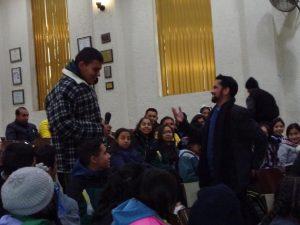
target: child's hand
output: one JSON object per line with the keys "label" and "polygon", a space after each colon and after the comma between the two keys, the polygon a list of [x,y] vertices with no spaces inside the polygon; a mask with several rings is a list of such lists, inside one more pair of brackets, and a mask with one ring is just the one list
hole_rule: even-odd
{"label": "child's hand", "polygon": [[172,111],[175,119],[176,119],[177,122],[181,123],[183,122],[185,118],[183,113],[181,107],[178,108],[178,112],[176,108],[172,107]]}

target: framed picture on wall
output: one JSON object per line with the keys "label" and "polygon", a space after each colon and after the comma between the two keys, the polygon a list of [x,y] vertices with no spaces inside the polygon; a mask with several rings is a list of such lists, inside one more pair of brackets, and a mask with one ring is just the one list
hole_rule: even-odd
{"label": "framed picture on wall", "polygon": [[113,50],[111,49],[107,49],[109,50],[105,50],[101,51],[101,53],[103,57],[104,61],[103,64],[110,63],[114,62],[113,61]]}
{"label": "framed picture on wall", "polygon": [[114,82],[107,82],[105,83],[106,89],[107,90],[113,90],[114,88]]}
{"label": "framed picture on wall", "polygon": [[21,67],[16,67],[18,68],[13,68],[11,69],[12,79],[13,85],[20,85],[22,84],[22,80]]}
{"label": "framed picture on wall", "polygon": [[110,33],[104,33],[106,34],[102,34],[101,37],[102,44],[108,43],[112,41],[111,40]]}
{"label": "framed picture on wall", "polygon": [[13,63],[22,61],[21,50],[21,49],[19,46],[18,48],[14,48],[9,50],[10,58],[10,62]]}
{"label": "framed picture on wall", "polygon": [[112,66],[105,66],[104,69],[104,75],[105,79],[107,79],[112,78],[111,67]]}
{"label": "framed picture on wall", "polygon": [[85,36],[87,37],[78,38],[77,41],[78,47],[78,51],[80,51],[86,47],[92,47],[92,41],[91,36]]}
{"label": "framed picture on wall", "polygon": [[25,103],[24,90],[22,89],[20,90],[16,90],[12,91],[12,95],[13,105],[18,105],[23,104]]}

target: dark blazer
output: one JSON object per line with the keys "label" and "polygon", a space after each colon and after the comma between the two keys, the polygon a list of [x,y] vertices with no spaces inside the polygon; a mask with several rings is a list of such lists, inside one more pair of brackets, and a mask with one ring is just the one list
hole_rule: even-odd
{"label": "dark blazer", "polygon": [[218,116],[214,133],[213,147],[214,160],[213,162],[215,174],[213,178],[210,174],[208,166],[207,155],[208,129],[209,131],[210,117],[202,129],[196,129],[188,124],[187,122],[183,122],[180,126],[193,136],[197,135],[200,140],[201,138],[202,148],[199,164],[199,177],[200,187],[223,183],[232,188],[235,192],[240,193],[246,189],[250,182],[252,169],[258,169],[262,163],[267,146],[267,138],[258,125],[251,117],[247,109],[234,104],[235,100],[234,98],[222,106]]}

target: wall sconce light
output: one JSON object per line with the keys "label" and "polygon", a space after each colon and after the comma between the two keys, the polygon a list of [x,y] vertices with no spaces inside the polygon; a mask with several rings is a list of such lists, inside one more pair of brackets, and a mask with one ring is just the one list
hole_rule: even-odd
{"label": "wall sconce light", "polygon": [[97,7],[102,11],[105,11],[105,6],[100,3],[102,2],[96,2]]}

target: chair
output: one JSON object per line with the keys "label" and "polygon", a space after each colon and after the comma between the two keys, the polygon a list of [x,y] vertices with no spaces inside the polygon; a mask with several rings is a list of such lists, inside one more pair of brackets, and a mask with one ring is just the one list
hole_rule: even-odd
{"label": "chair", "polygon": [[192,207],[192,206],[197,199],[197,194],[199,190],[199,183],[197,182],[192,182],[190,183],[183,183],[187,205],[188,208]]}
{"label": "chair", "polygon": [[276,168],[272,168],[268,169],[259,169],[256,173],[257,184],[258,190],[261,194],[267,194],[274,193],[278,190],[280,183],[284,176],[283,172],[280,169]]}

